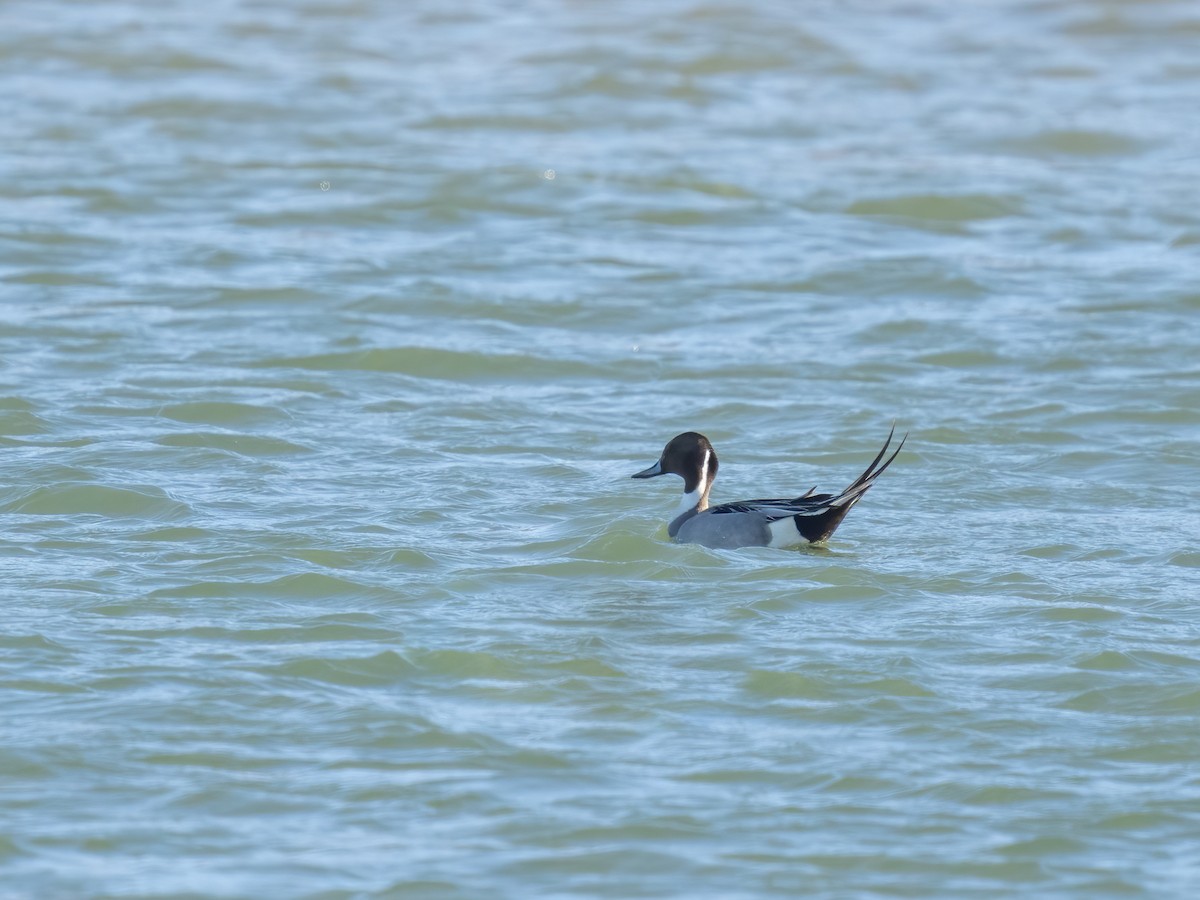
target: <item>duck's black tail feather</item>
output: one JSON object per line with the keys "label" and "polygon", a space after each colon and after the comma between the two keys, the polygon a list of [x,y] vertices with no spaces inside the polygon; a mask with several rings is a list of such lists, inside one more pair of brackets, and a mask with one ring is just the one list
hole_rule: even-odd
{"label": "duck's black tail feather", "polygon": [[908,435],[904,435],[893,453],[880,465],[892,442],[895,428],[894,424],[883,447],[868,467],[851,485],[829,500],[827,505],[810,513],[801,513],[794,517],[797,529],[806,540],[815,543],[827,540],[834,532],[851,509],[873,485],[875,481],[892,463],[904,445]]}

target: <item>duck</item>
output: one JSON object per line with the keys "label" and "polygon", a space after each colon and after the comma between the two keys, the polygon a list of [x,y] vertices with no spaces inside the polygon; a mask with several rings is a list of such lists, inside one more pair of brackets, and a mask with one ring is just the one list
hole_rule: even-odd
{"label": "duck", "polygon": [[698,432],[685,432],[669,440],[654,465],[632,475],[632,479],[647,479],[669,474],[680,475],[684,481],[684,492],[679,506],[668,526],[668,534],[675,542],[699,544],[714,549],[734,549],[751,546],[790,548],[827,542],[847,514],[896,458],[907,439],[907,432],[890,456],[880,464],[891,445],[895,432],[894,423],[886,442],[867,469],[845,489],[836,494],[816,493],[815,487],[792,499],[761,499],[737,501],[709,507],[709,494],[719,468],[717,455],[709,439]]}

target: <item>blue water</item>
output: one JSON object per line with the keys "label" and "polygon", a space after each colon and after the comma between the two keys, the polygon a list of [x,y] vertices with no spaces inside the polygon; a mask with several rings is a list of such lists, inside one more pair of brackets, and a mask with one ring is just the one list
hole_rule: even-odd
{"label": "blue water", "polygon": [[[1200,888],[1200,618],[1195,600],[1200,553],[1200,383],[1195,42],[1200,20],[1192,3],[987,2],[978,4],[532,3],[81,4],[55,1],[0,9],[0,76],[7,99],[0,168],[0,897],[887,897],[1192,898]],[[666,540],[678,480],[631,481],[678,431],[702,430],[721,454],[714,501],[843,488],[868,464],[893,423],[911,435],[901,455],[823,549],[712,551]]]}

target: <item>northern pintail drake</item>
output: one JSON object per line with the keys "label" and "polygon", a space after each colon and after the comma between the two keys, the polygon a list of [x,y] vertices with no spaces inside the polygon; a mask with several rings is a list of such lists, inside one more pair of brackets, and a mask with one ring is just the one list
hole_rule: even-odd
{"label": "northern pintail drake", "polygon": [[668,533],[675,541],[725,549],[752,546],[787,548],[826,541],[834,532],[846,515],[895,459],[907,438],[905,433],[892,455],[880,465],[894,437],[894,425],[886,443],[870,465],[853,483],[837,494],[815,494],[816,487],[793,499],[759,499],[733,502],[710,507],[707,499],[718,470],[718,460],[712,445],[704,435],[694,432],[681,433],[667,443],[658,461],[631,478],[642,479],[668,474],[679,474],[684,480],[684,494],[677,512],[669,524]]}

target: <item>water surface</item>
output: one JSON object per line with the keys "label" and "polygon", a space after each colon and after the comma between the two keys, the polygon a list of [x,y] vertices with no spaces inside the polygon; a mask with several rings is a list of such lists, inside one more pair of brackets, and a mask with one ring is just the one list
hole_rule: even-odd
{"label": "water surface", "polygon": [[[1195,600],[1200,554],[1200,394],[1196,11],[1188,2],[784,3],[233,3],[9,3],[0,14],[0,74],[7,98],[0,184],[0,897],[1193,897],[1200,886],[1200,618]],[[714,500],[841,488],[869,462],[893,421],[912,434],[899,459],[823,550],[717,552],[665,540],[678,483],[629,481],[677,431],[703,430],[722,456]]]}

